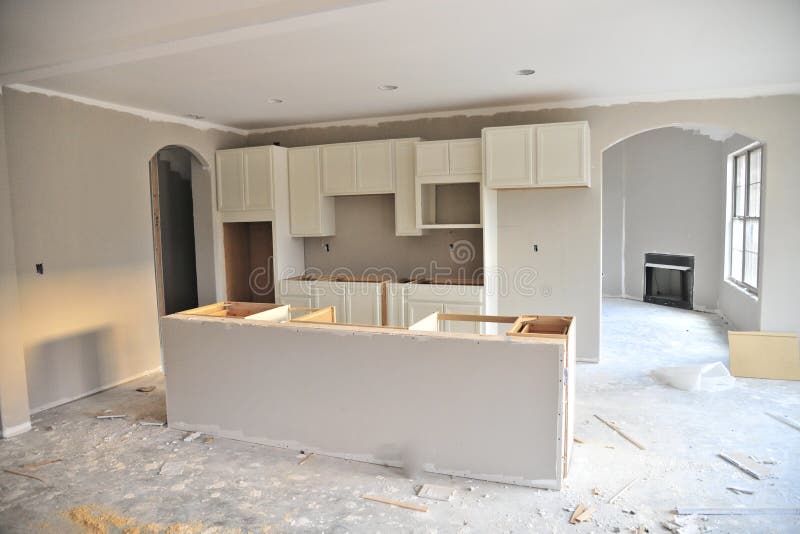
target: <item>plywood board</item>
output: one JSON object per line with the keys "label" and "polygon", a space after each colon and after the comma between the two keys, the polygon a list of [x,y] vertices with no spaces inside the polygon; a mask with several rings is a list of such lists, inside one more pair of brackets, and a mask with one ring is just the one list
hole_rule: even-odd
{"label": "plywood board", "polygon": [[730,371],[733,376],[755,378],[791,380],[800,380],[800,347],[797,334],[789,333],[754,332],[741,332],[732,331],[728,332],[730,356]]}

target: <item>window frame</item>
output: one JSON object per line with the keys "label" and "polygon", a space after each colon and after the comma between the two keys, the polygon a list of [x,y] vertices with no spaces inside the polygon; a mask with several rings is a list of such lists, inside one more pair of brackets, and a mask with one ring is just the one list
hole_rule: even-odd
{"label": "window frame", "polygon": [[[725,280],[757,297],[761,283],[762,230],[763,226],[763,204],[765,156],[766,151],[763,142],[754,142],[733,152],[728,155],[728,178],[727,189],[728,203],[726,220]],[[756,253],[756,286],[745,282],[745,269],[747,254],[747,222],[758,221],[758,249]],[[750,202],[751,154],[760,149],[760,163],[758,189],[759,193],[758,216],[750,216]],[[742,253],[741,264],[741,279],[733,278],[733,227],[736,220],[741,221],[742,235],[741,249]],[[745,159],[744,166],[745,173],[743,191],[744,199],[741,216],[736,214],[737,196],[737,159],[743,155]]]}

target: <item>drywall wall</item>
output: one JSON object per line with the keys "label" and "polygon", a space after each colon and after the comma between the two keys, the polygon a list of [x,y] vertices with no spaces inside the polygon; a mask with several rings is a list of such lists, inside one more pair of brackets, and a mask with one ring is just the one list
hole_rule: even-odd
{"label": "drywall wall", "polygon": [[610,147],[603,153],[602,240],[602,292],[604,296],[620,297],[624,295],[623,287],[624,269],[624,251],[625,211],[624,180],[625,176],[624,167],[625,162],[624,153],[625,142],[621,142]]}
{"label": "drywall wall", "polygon": [[[3,92],[4,105],[20,307],[20,331],[25,354],[31,410],[37,410],[75,398],[161,366],[155,286],[148,169],[149,159],[162,147],[172,145],[185,146],[207,165],[213,165],[215,149],[243,146],[245,139],[241,135],[148,120],[134,115],[34,93],[26,93],[6,88]],[[44,262],[44,276],[34,275],[33,265]]]}
{"label": "drywall wall", "polygon": [[[356,275],[373,272],[387,272],[392,268],[400,278],[412,275],[459,277],[471,278],[482,267],[482,234],[480,229],[431,230],[425,236],[399,237],[395,235],[394,202],[393,195],[337,196],[335,200],[336,220],[336,235],[322,238],[305,238],[306,270],[315,269],[326,274],[334,272],[351,272]],[[325,244],[329,245],[329,253],[324,248]],[[455,247],[451,252],[450,243]]]}
{"label": "drywall wall", "polygon": [[22,339],[19,332],[19,309],[16,264],[12,226],[11,196],[6,153],[4,107],[0,97],[0,437],[9,437],[30,429],[27,382]]}
{"label": "drywall wall", "polygon": [[246,321],[175,315],[163,318],[168,421],[171,428],[208,433],[219,436],[369,462],[399,466],[410,460],[427,471],[555,489],[560,485],[564,427],[563,387],[564,349],[562,344],[523,342],[502,337],[457,338],[448,334],[378,333],[310,326],[250,324]]}
{"label": "drywall wall", "polygon": [[[800,234],[794,231],[800,224],[800,210],[796,209],[794,198],[800,198],[800,181],[794,155],[800,143],[800,95],[735,99],[693,100],[500,113],[489,115],[464,115],[387,121],[361,125],[356,124],[294,127],[248,135],[248,144],[255,146],[278,142],[289,147],[329,143],[420,136],[428,140],[477,137],[482,127],[584,120],[589,121],[591,132],[591,189],[503,191],[498,193],[499,229],[498,263],[507,274],[507,279],[526,290],[501,294],[499,312],[505,314],[528,312],[575,315],[578,320],[578,358],[596,362],[599,352],[601,293],[601,247],[602,151],[623,139],[644,131],[677,124],[696,124],[716,126],[761,140],[768,144],[767,181],[764,202],[765,214],[763,274],[765,280],[761,293],[761,327],[765,329],[800,331],[800,316],[796,312],[796,303],[800,301],[800,286],[793,281],[800,262]],[[547,239],[550,243],[537,254],[531,251],[531,244]]]}

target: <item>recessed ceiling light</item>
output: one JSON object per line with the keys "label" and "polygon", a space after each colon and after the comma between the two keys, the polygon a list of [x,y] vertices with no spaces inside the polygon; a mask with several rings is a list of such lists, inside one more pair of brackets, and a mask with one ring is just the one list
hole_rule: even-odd
{"label": "recessed ceiling light", "polygon": [[205,118],[206,117],[197,114],[193,114],[189,113],[191,114],[185,114],[184,117],[196,120],[201,120]]}
{"label": "recessed ceiling light", "polygon": [[535,74],[535,70],[533,69],[521,69],[517,71],[516,70],[516,74],[520,76],[529,76]]}
{"label": "recessed ceiling light", "polygon": [[382,91],[392,91],[396,90],[400,87],[399,86],[391,84],[385,84],[377,86],[379,87],[377,88]]}
{"label": "recessed ceiling light", "polygon": [[266,102],[269,104],[277,104],[284,103],[284,99],[280,98],[273,97],[269,98],[268,98]]}

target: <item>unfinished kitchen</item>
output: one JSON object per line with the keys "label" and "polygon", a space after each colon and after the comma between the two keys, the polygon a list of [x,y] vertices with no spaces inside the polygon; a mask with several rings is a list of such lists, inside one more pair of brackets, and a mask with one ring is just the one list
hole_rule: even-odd
{"label": "unfinished kitchen", "polygon": [[796,147],[800,142],[800,7],[795,2],[591,3],[388,0],[235,0],[224,3],[175,0],[157,5],[46,1],[0,3],[0,359],[0,532],[150,533],[231,532],[796,532],[800,526],[800,462],[794,453],[800,434],[800,286],[793,282],[800,260]]}

